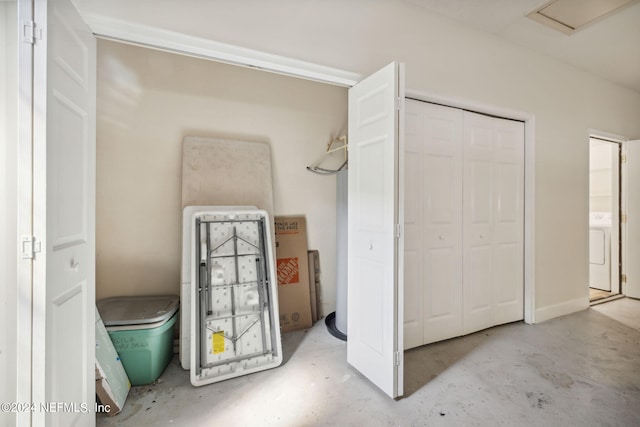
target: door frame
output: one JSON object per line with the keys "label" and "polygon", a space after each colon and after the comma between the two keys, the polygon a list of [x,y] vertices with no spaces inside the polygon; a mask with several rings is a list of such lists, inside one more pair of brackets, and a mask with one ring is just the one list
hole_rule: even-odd
{"label": "door frame", "polygon": [[[617,295],[624,295],[624,288],[625,284],[622,279],[625,273],[624,268],[626,263],[624,258],[626,255],[625,223],[621,220],[626,208],[626,175],[624,170],[627,164],[622,160],[626,154],[625,147],[625,143],[628,139],[622,136],[600,131],[589,129],[587,141],[590,156],[590,139],[597,139],[614,144],[617,144],[619,148],[618,169],[618,218],[617,222],[618,228],[618,249],[617,260],[619,264],[618,271]],[[591,304],[589,294],[590,284],[588,281],[586,290],[587,301]],[[587,197],[590,197],[590,186],[589,184]],[[614,291],[613,283],[610,291]]]}
{"label": "door frame", "polygon": [[[620,216],[619,227],[619,245],[620,251],[619,256],[620,268],[619,291],[620,295],[626,295],[626,284],[623,278],[626,274],[626,268],[628,259],[627,236],[627,226],[626,222],[621,220],[626,213],[627,209],[628,188],[627,181],[627,163],[623,160],[627,154],[627,147],[626,143],[630,139],[624,136],[591,128],[588,131],[586,142],[589,143],[589,138],[597,138],[607,140],[620,145],[619,183],[620,191],[620,195],[619,212]],[[587,282],[586,295],[587,302],[589,302],[589,285]]]}
{"label": "door frame", "polygon": [[[621,135],[589,128],[586,140],[588,148],[590,138],[595,138],[607,140],[620,145],[619,182],[620,199],[619,206],[619,251],[620,273],[619,282],[619,295],[626,295],[626,284],[623,280],[623,277],[626,273],[626,267],[628,258],[627,247],[627,226],[625,222],[621,220],[623,215],[626,215],[627,205],[628,187],[627,182],[627,165],[623,160],[626,155],[626,151],[627,147],[625,143],[630,139]],[[590,306],[589,295],[589,283],[587,283],[585,298]]]}
{"label": "door frame", "polygon": [[[32,402],[32,370],[33,282],[33,261],[22,254],[29,248],[26,240],[33,236],[33,129],[33,76],[34,52],[33,45],[18,38],[18,89],[21,95],[18,100],[18,162],[17,166],[18,180],[17,233],[19,240],[16,244],[18,261],[17,272],[17,288],[18,298],[16,327],[18,331],[16,353],[16,371],[20,373],[16,379],[16,402]],[[34,20],[34,3],[30,0],[18,0],[18,27],[21,28],[23,22]],[[30,411],[16,412],[16,426],[31,426],[32,415]]]}
{"label": "door frame", "polygon": [[509,109],[502,108],[462,98],[457,98],[429,92],[414,90],[406,88],[405,97],[418,100],[502,118],[516,120],[524,122],[525,129],[524,144],[524,265],[524,322],[530,325],[547,318],[536,319],[535,292],[535,152],[535,114]]}

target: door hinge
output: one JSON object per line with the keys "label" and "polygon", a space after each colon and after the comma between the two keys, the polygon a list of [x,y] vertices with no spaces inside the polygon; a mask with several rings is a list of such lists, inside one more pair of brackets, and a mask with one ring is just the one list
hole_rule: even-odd
{"label": "door hinge", "polygon": [[627,278],[626,274],[622,274],[621,277],[621,279],[620,279],[622,283],[627,283]]}
{"label": "door hinge", "polygon": [[395,102],[395,107],[396,111],[401,111],[402,101],[403,100],[399,97],[396,97]]}
{"label": "door hinge", "polygon": [[36,253],[41,253],[41,241],[36,240],[34,236],[23,236],[21,239],[21,243],[22,259],[34,259]]}
{"label": "door hinge", "polygon": [[395,366],[400,366],[400,360],[401,355],[399,351],[396,351],[394,354],[394,360]]}
{"label": "door hinge", "polygon": [[627,158],[626,154],[622,154],[620,157],[621,164],[622,163],[626,163],[627,159]]}
{"label": "door hinge", "polygon": [[627,222],[627,215],[625,214],[621,214],[620,217],[620,221],[623,225],[624,224]]}
{"label": "door hinge", "polygon": [[31,44],[35,44],[36,40],[42,40],[42,29],[39,28],[34,21],[24,21],[23,24],[23,32],[22,36],[23,38],[23,42]]}
{"label": "door hinge", "polygon": [[395,227],[395,234],[396,238],[400,238],[401,236],[401,228],[400,224],[396,224]]}

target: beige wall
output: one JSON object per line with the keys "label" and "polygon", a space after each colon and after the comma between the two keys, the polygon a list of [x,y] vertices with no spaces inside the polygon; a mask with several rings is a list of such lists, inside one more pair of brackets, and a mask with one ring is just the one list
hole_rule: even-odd
{"label": "beige wall", "polygon": [[[16,1],[0,2],[0,326],[0,398],[0,402],[16,402],[16,338],[17,266],[17,188],[17,118],[16,114],[18,101],[17,76],[17,50],[16,29],[17,18]],[[13,425],[15,421],[15,414],[0,412],[0,425]]]}
{"label": "beige wall", "polygon": [[272,152],[275,215],[303,214],[307,217],[309,247],[320,251],[325,315],[335,309],[335,177],[318,176],[304,169],[321,156],[331,136],[346,132],[347,108],[346,89],[244,68],[100,40],[98,45],[97,207],[97,299],[118,295],[179,294],[181,243],[181,150],[183,136],[217,137],[268,142]]}
{"label": "beige wall", "polygon": [[552,317],[575,310],[586,302],[588,275],[588,138],[589,128],[633,138],[640,138],[640,94],[608,82],[558,61],[428,12],[408,2],[395,0],[309,1],[274,0],[267,2],[241,2],[226,0],[204,3],[166,2],[152,14],[148,13],[151,3],[119,0],[108,2],[85,0],[82,9],[148,25],[161,25],[169,29],[228,43],[356,72],[366,75],[393,60],[406,62],[408,88],[535,114],[535,242],[536,308],[540,317]]}

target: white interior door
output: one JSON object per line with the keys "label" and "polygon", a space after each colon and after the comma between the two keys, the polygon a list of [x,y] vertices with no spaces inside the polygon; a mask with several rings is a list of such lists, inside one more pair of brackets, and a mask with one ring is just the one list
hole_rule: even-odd
{"label": "white interior door", "polygon": [[399,249],[399,219],[401,215],[399,199],[400,134],[404,100],[403,73],[402,64],[392,63],[349,89],[348,245],[348,327],[347,358],[349,363],[392,398],[403,394],[403,302],[401,274],[402,270],[402,255]]}
{"label": "white interior door", "polygon": [[462,335],[462,116],[463,110],[408,99],[406,103],[405,142],[405,207],[404,278],[405,312],[404,345],[406,349]]}
{"label": "white interior door", "polygon": [[628,141],[624,143],[626,153],[625,176],[625,181],[626,187],[624,191],[626,206],[625,211],[626,215],[625,232],[626,241],[625,248],[626,248],[625,261],[623,265],[627,280],[623,291],[626,296],[634,298],[640,298],[640,264],[636,261],[640,255],[640,191],[638,191],[640,187],[640,140]]}
{"label": "white interior door", "polygon": [[590,269],[589,280],[589,287],[615,293],[619,293],[620,262],[619,251],[620,182],[619,178],[620,152],[620,143],[606,140],[591,136],[589,140],[589,202],[590,235],[589,244],[590,255],[589,265]]}
{"label": "white interior door", "polygon": [[464,257],[463,274],[464,334],[496,325],[523,319],[524,231],[523,217],[524,201],[524,126],[522,122],[496,118],[464,111]]}
{"label": "white interior door", "polygon": [[615,143],[613,147],[613,154],[611,162],[612,176],[612,191],[613,199],[611,204],[612,218],[610,232],[610,271],[611,291],[615,293],[620,293],[620,267],[621,263],[620,242],[620,217],[621,203],[620,196],[621,192],[620,173],[620,169],[621,147],[619,143]]}
{"label": "white interior door", "polygon": [[34,49],[34,233],[43,250],[35,256],[33,294],[33,399],[34,403],[61,402],[74,405],[71,409],[48,412],[34,412],[34,424],[65,426],[94,425],[93,404],[95,400],[94,362],[95,358],[95,126],[96,45],[94,37],[69,0],[35,0],[35,27],[42,30],[41,39],[36,40]]}

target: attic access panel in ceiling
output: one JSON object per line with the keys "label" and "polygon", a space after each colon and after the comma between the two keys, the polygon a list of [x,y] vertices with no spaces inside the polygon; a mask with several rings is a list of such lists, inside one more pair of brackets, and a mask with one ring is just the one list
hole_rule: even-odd
{"label": "attic access panel in ceiling", "polygon": [[580,29],[601,19],[628,5],[639,2],[637,0],[552,0],[527,15],[531,19],[569,35]]}

